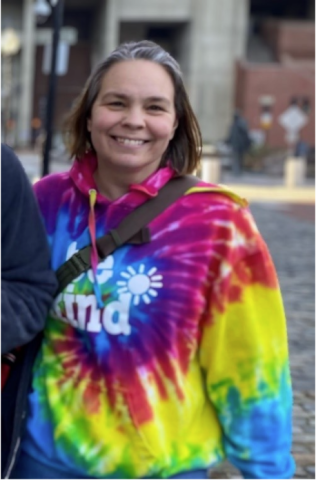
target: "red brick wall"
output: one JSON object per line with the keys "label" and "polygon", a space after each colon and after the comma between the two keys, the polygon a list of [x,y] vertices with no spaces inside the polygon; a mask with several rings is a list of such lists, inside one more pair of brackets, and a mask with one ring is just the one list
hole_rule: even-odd
{"label": "red brick wall", "polygon": [[292,98],[295,97],[300,99],[309,98],[311,109],[309,115],[309,122],[301,131],[301,138],[306,141],[311,145],[315,145],[314,133],[315,131],[315,71],[313,65],[308,66],[300,65],[295,66],[278,64],[256,64],[241,62],[236,65],[236,79],[235,102],[236,108],[240,109],[247,120],[251,129],[260,129],[260,116],[261,110],[260,97],[267,95],[274,97],[275,102],[272,108],[273,118],[272,126],[268,133],[267,140],[268,145],[274,147],[286,147],[285,132],[278,122],[277,117],[287,109]]}
{"label": "red brick wall", "polygon": [[297,59],[305,58],[306,59],[314,59],[315,55],[315,25],[313,22],[293,21],[285,21],[272,19],[264,22],[262,29],[262,36],[273,51],[278,61],[282,61],[284,55],[289,55]]}

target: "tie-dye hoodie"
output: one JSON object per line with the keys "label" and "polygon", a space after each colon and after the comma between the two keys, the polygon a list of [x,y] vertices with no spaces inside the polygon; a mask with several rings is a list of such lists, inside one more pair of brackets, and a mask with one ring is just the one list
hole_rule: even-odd
{"label": "tie-dye hoodie", "polygon": [[[76,279],[56,298],[48,318],[42,347],[34,369],[33,388],[29,396],[30,412],[23,449],[36,459],[74,475],[101,478],[166,478],[179,472],[210,467],[226,457],[248,478],[290,478],[295,467],[291,455],[291,412],[292,404],[285,318],[276,273],[267,249],[244,202],[224,189],[201,182],[150,223],[151,242],[140,245],[125,245],[99,264],[95,276],[92,270]],[[52,265],[55,270],[77,250],[91,242],[95,221],[96,237],[101,236],[114,227],[132,210],[153,196],[175,174],[170,167],[162,168],[139,185],[131,185],[127,194],[112,202],[97,193],[93,175],[97,160],[90,153],[80,162],[76,161],[69,173],[53,174],[36,183],[35,190],[44,219],[52,252]],[[103,304],[98,306],[95,284]]]}

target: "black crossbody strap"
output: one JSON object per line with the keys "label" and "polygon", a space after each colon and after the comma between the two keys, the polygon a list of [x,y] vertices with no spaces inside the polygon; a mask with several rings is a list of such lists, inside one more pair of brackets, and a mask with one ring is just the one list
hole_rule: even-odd
{"label": "black crossbody strap", "polygon": [[[152,198],[144,203],[124,218],[117,228],[110,231],[96,241],[99,258],[101,261],[121,246],[127,243],[145,243],[150,241],[150,233],[148,228],[145,228],[149,223],[186,192],[190,188],[197,184],[199,179],[193,176],[182,176],[170,180],[158,193],[156,197]],[[66,286],[81,274],[87,271],[91,268],[91,245],[88,245],[76,253],[59,268],[56,273],[59,285],[57,294],[64,290]]]}

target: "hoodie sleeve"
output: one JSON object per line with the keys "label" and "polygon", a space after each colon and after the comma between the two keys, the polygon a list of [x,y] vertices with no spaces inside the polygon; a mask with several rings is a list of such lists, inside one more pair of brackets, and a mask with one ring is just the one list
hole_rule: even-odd
{"label": "hoodie sleeve", "polygon": [[50,268],[50,256],[45,231],[31,186],[19,161],[12,150],[6,146],[2,145],[1,171],[2,197],[2,244],[1,293],[2,297],[1,312],[2,316],[1,323],[1,342],[2,354],[7,352],[30,341],[39,332],[43,329],[47,312],[50,305],[57,286],[55,275]]}
{"label": "hoodie sleeve", "polygon": [[228,460],[243,473],[244,478],[259,478],[264,479],[291,478],[294,471],[294,462],[290,454],[291,442],[292,395],[288,356],[286,321],[277,277],[271,258],[251,216],[247,209],[240,209],[229,229],[230,233],[224,242],[226,246],[222,252],[217,274],[217,280],[212,284],[208,311],[203,323],[200,350],[200,362],[206,373],[207,390],[211,401],[215,408],[222,428],[224,447]]}

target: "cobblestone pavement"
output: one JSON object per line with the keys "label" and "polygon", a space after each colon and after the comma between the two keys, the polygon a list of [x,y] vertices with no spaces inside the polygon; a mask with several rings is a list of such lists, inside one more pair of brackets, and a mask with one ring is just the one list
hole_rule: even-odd
{"label": "cobblestone pavement", "polygon": [[[292,450],[296,463],[296,469],[295,478],[315,478],[315,322],[315,292],[314,288],[315,262],[315,254],[314,205],[298,205],[278,203],[253,203],[250,207],[259,228],[268,245],[278,273],[287,317],[291,370],[294,396],[293,419],[293,445]],[[226,462],[211,472],[211,478],[242,478],[239,472]]]}

